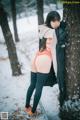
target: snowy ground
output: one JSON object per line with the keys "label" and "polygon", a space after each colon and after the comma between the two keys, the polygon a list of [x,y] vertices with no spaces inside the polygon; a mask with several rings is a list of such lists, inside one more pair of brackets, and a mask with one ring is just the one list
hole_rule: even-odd
{"label": "snowy ground", "polygon": [[[6,112],[4,111],[11,113],[16,110],[21,109],[23,109],[25,105],[26,94],[28,87],[30,83],[30,69],[31,71],[30,64],[31,58],[33,57],[35,52],[38,48],[38,37],[37,28],[38,28],[37,23],[37,19],[36,15],[33,19],[33,17],[29,17],[28,19],[24,18],[20,19],[17,20],[18,31],[20,40],[20,42],[16,44],[17,52],[20,64],[21,64],[22,68],[23,75],[22,75],[18,77],[13,77],[11,74],[11,69],[8,56],[7,49],[5,44],[3,44],[4,42],[4,37],[3,39],[1,28],[0,29],[0,112]],[[57,84],[53,87],[44,87],[41,99],[41,102],[49,118],[49,120],[61,120],[58,118],[59,108],[58,95],[59,93],[58,86]],[[12,22],[9,23],[12,32],[13,34],[13,31]]]}

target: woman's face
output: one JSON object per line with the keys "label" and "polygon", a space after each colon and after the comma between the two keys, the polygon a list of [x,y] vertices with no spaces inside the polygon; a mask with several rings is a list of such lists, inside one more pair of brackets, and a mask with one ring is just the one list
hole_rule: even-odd
{"label": "woman's face", "polygon": [[53,38],[47,38],[46,44],[46,48],[52,48],[53,42]]}
{"label": "woman's face", "polygon": [[56,21],[58,20],[54,21],[51,21],[51,27],[55,29],[59,27],[60,23],[60,21]]}

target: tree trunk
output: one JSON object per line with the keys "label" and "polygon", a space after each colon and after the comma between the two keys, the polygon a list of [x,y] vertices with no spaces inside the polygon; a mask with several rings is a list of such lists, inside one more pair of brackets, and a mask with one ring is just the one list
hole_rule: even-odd
{"label": "tree trunk", "polygon": [[44,5],[43,0],[37,0],[37,9],[38,21],[38,25],[40,25],[44,23],[43,10],[43,3]]}
{"label": "tree trunk", "polygon": [[17,28],[16,21],[16,0],[10,0],[11,4],[11,8],[12,16],[13,23],[14,33],[15,41],[18,42],[19,40]]}
{"label": "tree trunk", "polygon": [[20,67],[17,56],[16,52],[16,48],[14,43],[13,40],[12,36],[8,23],[6,12],[5,12],[3,7],[1,3],[0,4],[0,23],[3,33],[7,47],[9,57],[11,65],[12,71],[12,75],[20,75],[21,73]]}
{"label": "tree trunk", "polygon": [[[64,19],[65,20],[67,21],[67,30],[66,28],[68,35],[68,39],[66,44],[65,55],[65,74],[66,90],[66,98],[65,103],[60,110],[60,114],[61,120],[79,120],[80,118],[80,13],[79,15],[80,11],[80,4],[74,4],[76,3],[69,4],[67,3],[63,5],[64,9],[63,13]],[[66,0],[69,2],[71,1]]]}
{"label": "tree trunk", "polygon": [[75,97],[80,98],[80,17],[79,13],[80,9],[80,5],[76,4],[64,4],[64,9],[63,14],[64,12],[64,18],[67,22],[68,26],[67,25],[68,34],[68,36],[69,34],[66,48],[65,63],[65,77],[67,94],[66,98],[69,99],[71,99]]}

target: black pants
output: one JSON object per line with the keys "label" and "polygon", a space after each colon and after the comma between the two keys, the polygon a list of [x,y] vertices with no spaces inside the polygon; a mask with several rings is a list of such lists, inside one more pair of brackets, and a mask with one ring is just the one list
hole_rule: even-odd
{"label": "black pants", "polygon": [[48,73],[42,73],[36,72],[38,73],[31,72],[31,83],[28,89],[26,99],[26,103],[25,107],[29,107],[30,103],[30,101],[32,94],[35,88],[34,102],[33,100],[33,103],[32,112],[35,112],[38,104],[41,97],[43,87],[48,77]]}
{"label": "black pants", "polygon": [[66,96],[66,86],[64,78],[65,67],[64,69],[65,63],[65,48],[61,48],[60,45],[57,45],[57,62],[58,66],[57,77],[58,85],[59,83],[60,96],[59,101],[60,99],[60,105],[62,106]]}

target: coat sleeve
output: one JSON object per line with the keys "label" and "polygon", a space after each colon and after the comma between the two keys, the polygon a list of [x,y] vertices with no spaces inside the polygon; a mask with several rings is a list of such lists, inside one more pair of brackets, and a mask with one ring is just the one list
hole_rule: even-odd
{"label": "coat sleeve", "polygon": [[53,32],[53,44],[51,52],[52,50],[52,60],[53,58],[52,62],[53,60],[53,65],[56,77],[57,77],[57,63],[56,50],[57,39],[56,34],[54,29]]}
{"label": "coat sleeve", "polygon": [[53,51],[52,55],[53,63],[54,71],[57,78],[57,65],[56,52],[56,48],[53,48],[52,53]]}

